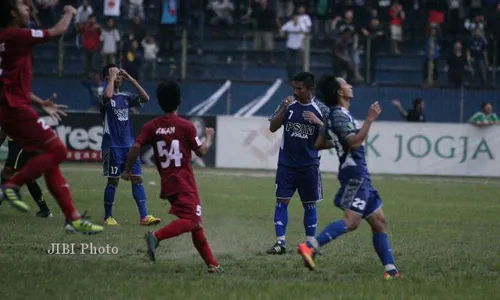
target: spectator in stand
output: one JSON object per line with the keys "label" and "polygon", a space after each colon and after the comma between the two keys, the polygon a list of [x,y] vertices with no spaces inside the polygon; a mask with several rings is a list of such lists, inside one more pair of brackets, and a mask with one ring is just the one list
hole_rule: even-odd
{"label": "spectator in stand", "polygon": [[155,80],[156,76],[156,65],[157,55],[159,50],[153,37],[148,35],[142,42],[142,48],[144,52],[144,60],[142,68],[142,78],[146,79]]}
{"label": "spectator in stand", "polygon": [[330,16],[330,10],[331,6],[328,0],[317,0],[316,12],[315,29],[315,33],[320,34],[328,34],[330,30],[329,29],[329,24],[331,23]]}
{"label": "spectator in stand", "polygon": [[82,25],[86,24],[89,18],[93,13],[93,10],[89,3],[89,0],[85,0],[81,3],[83,4],[78,8],[76,17],[75,18],[75,23],[78,29],[81,25]]}
{"label": "spectator in stand", "polygon": [[254,50],[259,51],[258,56],[258,64],[263,64],[262,55],[262,50],[266,51],[269,57],[271,64],[275,64],[275,61],[273,53],[274,49],[274,38],[273,34],[277,28],[277,24],[276,13],[273,9],[268,6],[268,0],[260,0],[259,4],[256,8],[252,10],[252,14],[251,16],[256,22],[256,30],[254,34]]}
{"label": "spectator in stand", "polygon": [[437,34],[437,29],[435,26],[431,26],[429,30],[429,34],[425,42],[425,46],[424,50],[425,56],[423,64],[423,76],[424,86],[427,86],[429,78],[430,76],[433,82],[429,84],[432,86],[434,85],[438,77],[438,61],[440,53],[440,45],[439,40]]}
{"label": "spectator in stand", "polygon": [[291,18],[294,12],[294,5],[293,0],[277,0],[277,16],[281,25],[283,23],[287,20]]}
{"label": "spectator in stand", "polygon": [[83,80],[82,84],[88,89],[89,93],[89,111],[100,111],[102,104],[102,95],[106,86],[106,82],[100,76],[99,72],[92,72],[87,74],[86,78]]}
{"label": "spectator in stand", "polygon": [[413,108],[409,110],[408,111],[403,108],[399,100],[395,98],[392,102],[392,103],[397,109],[403,118],[408,122],[426,122],[426,120],[424,112],[424,103],[423,99],[419,98],[416,98],[413,102]]}
{"label": "spectator in stand", "polygon": [[233,18],[232,14],[234,10],[234,5],[231,0],[211,0],[207,7],[207,9],[213,13],[213,17],[209,20],[211,25],[231,26],[233,23]]}
{"label": "spectator in stand", "polygon": [[127,50],[124,60],[123,65],[123,69],[134,78],[140,79],[140,73],[142,62],[143,57],[141,53],[140,54],[139,42],[136,40],[131,43],[131,48]]}
{"label": "spectator in stand", "polygon": [[487,51],[487,47],[488,45],[486,40],[482,34],[480,28],[476,28],[470,42],[469,48],[467,51],[467,58],[469,66],[472,66],[473,73],[479,75],[479,78],[482,85],[486,85],[487,81],[488,56]]}
{"label": "spectator in stand", "polygon": [[116,56],[118,52],[120,39],[120,35],[118,30],[116,29],[114,20],[113,18],[109,18],[106,23],[106,27],[102,32],[100,38],[101,43],[102,41],[102,63],[103,67],[111,64],[115,64],[116,60]]}
{"label": "spectator in stand", "polygon": [[137,17],[141,20],[143,20],[145,17],[144,6],[143,0],[129,0],[128,15],[129,19],[134,19],[132,18]]}
{"label": "spectator in stand", "polygon": [[336,39],[332,53],[332,64],[333,72],[335,76],[344,78],[346,81],[353,82],[355,81],[355,77],[354,72],[352,61],[352,56],[349,51],[350,37],[350,31],[348,28],[344,28],[344,32],[341,32]]}
{"label": "spectator in stand", "polygon": [[[159,49],[158,58],[157,60],[160,64],[162,61],[162,56],[168,55],[172,64],[175,60],[174,58],[175,54],[175,47],[174,43],[176,38],[176,28],[178,21],[178,16],[179,0],[162,0],[162,6],[160,20],[160,25],[158,33]],[[166,45],[168,42],[168,50]]]}
{"label": "spectator in stand", "polygon": [[355,78],[354,82],[360,83],[363,79],[360,74],[360,51],[358,45],[359,38],[356,27],[353,21],[353,10],[347,10],[344,15],[344,18],[336,22],[336,27],[335,27],[337,34],[347,35],[348,54],[350,57],[349,61],[351,62],[352,68],[354,72]]}
{"label": "spectator in stand", "polygon": [[491,104],[492,103],[482,103],[481,107],[481,111],[478,112],[471,117],[468,122],[473,125],[475,125],[479,127],[482,127],[495,124],[500,124],[500,120],[497,115],[493,112],[493,108]]}
{"label": "spectator in stand", "polygon": [[295,76],[297,62],[297,58],[299,54],[302,47],[303,40],[306,29],[303,23],[300,23],[298,14],[293,14],[292,19],[283,25],[280,30],[280,36],[283,37],[287,36],[286,48],[286,67],[288,79],[290,81],[292,81],[294,74]]}
{"label": "spectator in stand", "polygon": [[141,41],[145,38],[147,34],[147,30],[145,26],[142,23],[141,19],[137,16],[136,16],[132,18],[132,22],[129,27],[129,34],[133,34],[136,40]]}
{"label": "spectator in stand", "polygon": [[392,53],[397,55],[401,54],[400,49],[399,51],[398,43],[402,41],[403,33],[403,22],[405,18],[405,13],[402,6],[398,0],[393,0],[392,5],[389,12],[390,17],[391,41],[391,49]]}
{"label": "spectator in stand", "polygon": [[79,28],[79,32],[82,40],[82,46],[84,54],[84,67],[86,72],[94,72],[98,70],[97,61],[99,53],[101,31],[101,27],[96,23],[96,19],[95,15],[90,15],[87,24]]}
{"label": "spectator in stand", "polygon": [[428,16],[428,20],[431,27],[433,27],[440,28],[441,24],[445,23],[444,22],[445,13],[447,12],[448,8],[447,0],[427,0],[427,9],[429,13]]}
{"label": "spectator in stand", "polygon": [[370,72],[369,81],[372,85],[376,85],[376,73],[377,57],[383,42],[384,38],[384,31],[382,26],[377,18],[373,18],[370,22],[366,28],[362,28],[362,32],[365,37],[365,52],[370,54],[364,57],[368,60],[365,64],[370,66]]}
{"label": "spectator in stand", "polygon": [[475,30],[478,29],[480,30],[482,36],[485,36],[486,25],[484,17],[482,14],[477,14],[473,19],[473,21],[469,18],[465,20],[464,26],[466,30],[470,32],[471,35],[473,35]]}
{"label": "spectator in stand", "polygon": [[467,65],[467,59],[462,50],[462,45],[460,41],[457,41],[454,45],[453,51],[447,60],[444,71],[448,73],[448,82],[450,86],[458,88],[463,86],[463,81],[464,75]]}

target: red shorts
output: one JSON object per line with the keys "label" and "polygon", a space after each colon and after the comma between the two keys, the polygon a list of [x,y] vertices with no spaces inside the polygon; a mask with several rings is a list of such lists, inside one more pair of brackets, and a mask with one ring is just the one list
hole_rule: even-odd
{"label": "red shorts", "polygon": [[170,202],[171,206],[169,213],[178,217],[182,219],[189,219],[194,221],[200,224],[202,223],[202,208],[200,202],[199,195],[196,193],[187,193],[183,192],[178,194],[172,195],[167,198]]}
{"label": "red shorts", "polygon": [[21,148],[28,152],[33,152],[37,150],[41,150],[43,151],[47,142],[57,137],[56,133],[40,119],[40,121],[37,113],[31,106],[27,105],[16,108],[12,108],[4,106],[0,107],[0,126],[7,136],[8,136]]}

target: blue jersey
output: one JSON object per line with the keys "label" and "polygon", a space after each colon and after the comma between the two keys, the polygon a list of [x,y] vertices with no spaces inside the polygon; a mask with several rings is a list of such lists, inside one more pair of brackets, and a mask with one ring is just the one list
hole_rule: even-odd
{"label": "blue jersey", "polygon": [[121,92],[113,95],[111,99],[104,99],[104,105],[101,111],[104,125],[104,131],[101,148],[103,151],[110,148],[129,148],[133,145],[134,139],[132,125],[129,117],[131,113],[130,109],[135,106],[141,106],[140,97],[137,95],[126,92]]}
{"label": "blue jersey", "polygon": [[354,150],[350,149],[347,142],[347,138],[358,133],[360,129],[360,125],[351,115],[347,109],[340,107],[334,107],[331,111],[328,117],[326,129],[328,132],[329,138],[331,138],[339,158],[339,165],[338,178],[341,184],[346,184],[351,179],[369,179],[369,174],[365,158],[365,147],[362,145]]}
{"label": "blue jersey", "polygon": [[[283,119],[283,124],[284,128],[282,142],[279,153],[278,165],[294,167],[318,166],[320,161],[320,152],[314,148],[314,144],[319,134],[319,126],[312,123],[304,118],[303,113],[307,111],[311,111],[321,120],[329,114],[329,109],[321,102],[313,98],[311,103],[304,105],[297,101],[292,102],[288,107],[285,115]],[[284,100],[269,119],[273,119],[278,113],[284,102]]]}

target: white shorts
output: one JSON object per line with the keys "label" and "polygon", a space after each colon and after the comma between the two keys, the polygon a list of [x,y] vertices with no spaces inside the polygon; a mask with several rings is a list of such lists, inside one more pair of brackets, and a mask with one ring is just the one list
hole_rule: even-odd
{"label": "white shorts", "polygon": [[391,39],[397,41],[402,41],[402,34],[403,36],[402,30],[402,26],[392,25],[390,26],[391,30]]}

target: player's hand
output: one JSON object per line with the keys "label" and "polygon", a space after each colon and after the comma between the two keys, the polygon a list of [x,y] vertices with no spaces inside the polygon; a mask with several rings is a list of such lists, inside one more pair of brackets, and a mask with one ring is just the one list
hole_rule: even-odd
{"label": "player's hand", "polygon": [[304,119],[307,120],[312,123],[318,125],[322,126],[323,124],[323,123],[313,112],[309,111],[305,111],[303,114]]}
{"label": "player's hand", "polygon": [[393,101],[392,99],[392,104],[397,107],[401,106],[401,104],[399,100],[398,99],[394,99]]}
{"label": "player's hand", "polygon": [[123,69],[119,69],[120,73],[124,78],[125,80],[129,81],[133,81],[135,80],[132,76],[127,73],[129,72],[125,72],[127,71]]}
{"label": "player's hand", "polygon": [[283,109],[287,109],[289,105],[295,101],[295,98],[293,96],[290,96],[286,97],[282,105],[282,107]]}
{"label": "player's hand", "polygon": [[129,181],[131,176],[130,173],[126,172],[123,172],[121,176],[122,179],[126,181]]}
{"label": "player's hand", "polygon": [[368,113],[367,120],[372,121],[373,121],[380,115],[381,111],[382,111],[378,102],[379,101],[375,102],[371,105],[371,106]]}
{"label": "player's hand", "polygon": [[115,67],[110,69],[109,70],[109,78],[113,80],[115,80],[118,76],[120,72],[120,69],[119,69]]}
{"label": "player's hand", "polygon": [[215,134],[215,130],[213,128],[207,127],[205,130],[206,137],[209,138],[213,138],[213,137]]}
{"label": "player's hand", "polygon": [[77,14],[77,10],[72,6],[70,5],[66,5],[63,10],[64,14],[72,14],[70,15],[75,16]]}
{"label": "player's hand", "polygon": [[58,95],[54,93],[50,98],[43,102],[42,103],[42,109],[48,114],[52,117],[60,121],[62,120],[62,116],[67,116],[67,113],[62,110],[68,108],[68,107],[69,106],[65,105],[56,104],[55,101]]}

